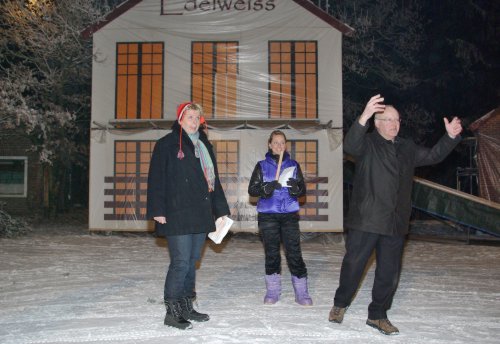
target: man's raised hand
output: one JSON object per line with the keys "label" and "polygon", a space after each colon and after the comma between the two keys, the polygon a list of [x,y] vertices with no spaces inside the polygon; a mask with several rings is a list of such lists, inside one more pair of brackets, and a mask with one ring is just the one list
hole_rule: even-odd
{"label": "man's raised hand", "polygon": [[370,98],[370,99],[366,105],[364,110],[360,117],[359,122],[360,124],[364,126],[369,119],[377,112],[383,112],[385,109],[385,104],[383,104],[384,98],[379,94],[378,94],[374,96]]}
{"label": "man's raised hand", "polygon": [[461,133],[463,128],[462,129],[461,120],[457,117],[453,117],[452,121],[451,122],[445,117],[444,116],[444,121],[446,130],[449,136],[453,139]]}

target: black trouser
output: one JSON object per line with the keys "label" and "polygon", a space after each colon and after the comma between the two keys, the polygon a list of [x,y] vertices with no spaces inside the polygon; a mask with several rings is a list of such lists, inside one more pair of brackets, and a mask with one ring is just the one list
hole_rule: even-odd
{"label": "black trouser", "polygon": [[267,276],[276,273],[281,274],[281,264],[280,243],[283,243],[286,260],[289,268],[292,275],[302,278],[307,276],[307,270],[302,257],[300,242],[299,215],[296,213],[274,214],[258,213],[258,225],[262,237],[265,253],[265,269]]}
{"label": "black trouser", "polygon": [[374,249],[376,250],[376,263],[375,278],[372,291],[372,301],[368,308],[368,318],[374,320],[387,318],[386,312],[390,307],[398,285],[401,267],[401,262],[404,243],[404,236],[389,236],[359,231],[349,230],[347,234],[346,245],[346,253],[343,260],[340,275],[339,286],[336,292],[334,300],[334,305],[340,307],[345,307],[349,306],[358,287],[366,265],[369,258]]}

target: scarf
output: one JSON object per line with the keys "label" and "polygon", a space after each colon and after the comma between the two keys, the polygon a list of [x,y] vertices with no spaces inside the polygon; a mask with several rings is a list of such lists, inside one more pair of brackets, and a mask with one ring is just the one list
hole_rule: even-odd
{"label": "scarf", "polygon": [[195,157],[199,158],[201,167],[204,173],[205,178],[208,184],[209,192],[211,192],[214,190],[215,178],[215,172],[213,163],[209,153],[205,145],[199,138],[199,132],[188,135],[192,142],[195,148]]}

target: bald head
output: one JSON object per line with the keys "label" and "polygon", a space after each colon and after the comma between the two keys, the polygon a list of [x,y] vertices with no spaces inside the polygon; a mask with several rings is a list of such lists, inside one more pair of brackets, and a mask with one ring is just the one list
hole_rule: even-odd
{"label": "bald head", "polygon": [[394,106],[390,105],[386,105],[384,111],[375,114],[375,125],[376,129],[381,136],[388,140],[394,141],[394,140],[398,134],[400,127],[400,118],[399,113]]}

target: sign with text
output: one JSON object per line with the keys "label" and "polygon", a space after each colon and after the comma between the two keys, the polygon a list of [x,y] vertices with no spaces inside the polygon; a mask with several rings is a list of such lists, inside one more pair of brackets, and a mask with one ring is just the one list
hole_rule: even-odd
{"label": "sign with text", "polygon": [[273,11],[276,7],[276,0],[162,0],[161,13],[163,15],[180,15],[197,12],[206,12],[249,11]]}

